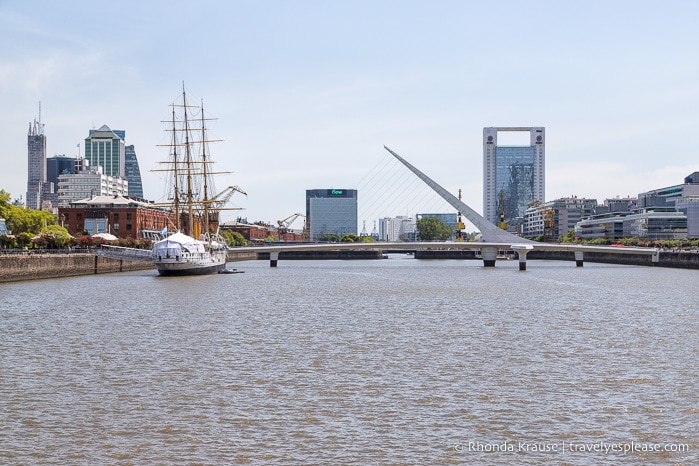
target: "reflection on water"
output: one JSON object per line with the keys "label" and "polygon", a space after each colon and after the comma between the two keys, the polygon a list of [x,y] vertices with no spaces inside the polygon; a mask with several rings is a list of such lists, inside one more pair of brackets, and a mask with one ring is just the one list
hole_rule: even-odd
{"label": "reflection on water", "polygon": [[[516,262],[499,262],[495,269],[483,269],[478,261],[422,261],[393,255],[385,261],[284,261],[274,270],[265,261],[234,264],[247,274],[163,278],[150,271],[0,285],[0,418],[0,464],[172,464],[176,463],[339,464],[695,464],[699,461],[697,371],[699,331],[695,293],[697,271],[589,264],[577,269],[569,262],[530,261],[527,272],[518,272]],[[689,452],[610,451],[656,445]]]}

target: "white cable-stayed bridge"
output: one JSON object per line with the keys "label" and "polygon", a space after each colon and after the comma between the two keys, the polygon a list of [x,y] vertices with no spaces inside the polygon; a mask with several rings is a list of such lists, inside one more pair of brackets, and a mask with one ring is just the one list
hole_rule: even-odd
{"label": "white cable-stayed bridge", "polygon": [[[477,242],[452,241],[446,242],[395,242],[324,244],[279,244],[268,246],[258,246],[235,248],[237,252],[266,252],[270,254],[270,265],[276,268],[279,258],[279,253],[287,251],[354,250],[378,249],[382,250],[403,249],[471,249],[479,251],[485,267],[494,267],[500,250],[512,250],[517,252],[520,270],[526,270],[526,257],[528,252],[535,250],[573,252],[577,266],[583,266],[584,252],[612,252],[616,254],[646,255],[652,257],[652,262],[658,262],[660,252],[654,248],[639,248],[540,243],[519,237],[501,229],[487,220],[466,204],[388,147],[383,147],[415,176],[411,178],[402,174],[392,174],[386,178],[379,177],[380,183],[390,191],[397,186],[402,186],[407,183],[411,185],[408,197],[402,194],[390,200],[389,205],[384,205],[387,199],[383,196],[376,196],[369,204],[378,202],[381,209],[389,210],[398,208],[398,199],[408,203],[420,198],[434,198],[424,193],[435,193],[450,206],[461,214],[480,231],[482,240]],[[415,179],[422,180],[422,189],[416,189],[412,183]],[[371,179],[377,178],[379,170],[371,173]]]}

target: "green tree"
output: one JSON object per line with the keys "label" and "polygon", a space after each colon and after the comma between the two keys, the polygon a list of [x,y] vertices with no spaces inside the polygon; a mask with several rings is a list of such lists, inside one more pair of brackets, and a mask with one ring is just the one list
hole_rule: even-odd
{"label": "green tree", "polygon": [[627,238],[623,238],[618,241],[619,243],[624,245],[625,246],[638,246],[639,241],[639,237],[629,237]]}
{"label": "green tree", "polygon": [[50,213],[43,210],[39,210],[27,209],[13,205],[9,205],[2,214],[9,230],[14,234],[27,233],[31,235],[35,235],[41,231],[45,226],[56,225],[56,218]]}
{"label": "green tree", "polygon": [[3,216],[5,207],[11,205],[11,197],[10,193],[9,193],[2,189],[0,189],[0,216]]}
{"label": "green tree", "polygon": [[235,246],[247,246],[248,242],[242,234],[238,232],[232,232],[232,236],[234,237],[234,242]]}
{"label": "green tree", "polygon": [[7,227],[14,234],[26,233],[33,236],[37,235],[43,227],[56,224],[56,219],[52,214],[46,211],[28,209],[12,204],[10,194],[3,190],[0,190],[0,216],[5,218]]}
{"label": "green tree", "polygon": [[435,217],[424,217],[417,221],[417,228],[419,232],[419,236],[422,241],[443,241],[452,236],[452,229],[447,225]]}
{"label": "green tree", "polygon": [[228,245],[232,247],[237,246],[246,246],[247,242],[243,236],[243,235],[238,232],[233,231],[229,230],[221,230],[220,233],[226,241]]}
{"label": "green tree", "polygon": [[324,234],[318,239],[321,241],[327,242],[334,243],[340,242],[341,239],[339,235],[335,234]]}
{"label": "green tree", "polygon": [[576,243],[575,233],[573,229],[570,229],[566,234],[561,236],[560,238],[560,242],[568,244],[569,243]]}
{"label": "green tree", "polygon": [[373,243],[377,241],[371,236],[361,236],[359,240],[359,242],[364,243]]}
{"label": "green tree", "polygon": [[359,242],[359,236],[355,234],[346,234],[341,237],[340,241],[343,243],[354,243]]}
{"label": "green tree", "polygon": [[72,238],[71,236],[65,228],[56,224],[52,224],[54,225],[49,225],[41,229],[40,234],[41,236],[46,237],[47,247],[62,247],[69,243]]}
{"label": "green tree", "polygon": [[16,240],[14,236],[13,235],[9,235],[7,236],[3,235],[1,236],[0,237],[0,246],[4,248],[13,248],[17,246]]}

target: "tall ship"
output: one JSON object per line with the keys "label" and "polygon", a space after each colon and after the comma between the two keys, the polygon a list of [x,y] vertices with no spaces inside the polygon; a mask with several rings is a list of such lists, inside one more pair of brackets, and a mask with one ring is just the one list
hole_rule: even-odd
{"label": "tall ship", "polygon": [[192,105],[188,103],[186,93],[183,85],[181,101],[171,104],[171,118],[166,120],[169,143],[162,145],[169,148],[169,155],[166,161],[161,162],[162,168],[157,170],[167,173],[168,185],[166,194],[168,201],[160,205],[169,207],[173,214],[171,224],[166,226],[161,233],[162,239],[154,243],[152,252],[153,262],[161,276],[214,274],[225,271],[228,249],[226,242],[218,233],[219,215],[221,210],[240,210],[225,207],[229,199],[236,192],[247,194],[236,186],[230,186],[214,196],[213,175],[226,174],[230,172],[213,172],[208,143],[220,141],[207,139],[206,120],[203,105]]}

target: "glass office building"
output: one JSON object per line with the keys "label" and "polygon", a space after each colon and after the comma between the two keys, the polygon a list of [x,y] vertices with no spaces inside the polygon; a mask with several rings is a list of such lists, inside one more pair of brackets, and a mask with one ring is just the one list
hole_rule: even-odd
{"label": "glass office building", "polygon": [[[484,132],[484,199],[484,217],[496,225],[499,221],[500,212],[505,212],[505,222],[511,225],[520,223],[531,200],[545,201],[544,180],[545,141],[543,127],[485,127]],[[515,146],[498,146],[498,132],[511,131],[529,132],[529,145]]]}
{"label": "glass office building", "polygon": [[85,139],[85,157],[89,162],[90,166],[101,166],[105,175],[125,178],[125,146],[123,138],[116,132],[111,130],[107,125],[104,125],[96,130],[90,130],[88,138]]}
{"label": "glass office building", "polygon": [[347,234],[358,234],[357,207],[357,190],[351,189],[314,189],[306,191],[306,216],[309,227],[310,241],[317,241],[325,234],[336,234],[340,236]]}
{"label": "glass office building", "polygon": [[47,182],[52,182],[57,189],[59,175],[63,174],[74,173],[75,171],[75,167],[76,157],[68,157],[64,155],[57,155],[46,159],[47,169]]}
{"label": "glass office building", "polygon": [[143,198],[142,179],[134,145],[125,146],[125,130],[111,130],[106,124],[97,130],[90,130],[89,137],[85,139],[85,158],[89,161],[91,166],[102,165],[104,174],[109,176],[125,178],[128,182],[129,188],[128,196]]}
{"label": "glass office building", "polygon": [[142,199],[144,198],[140,170],[135,150],[133,145],[125,146],[125,177],[128,182],[129,190],[128,195]]}

